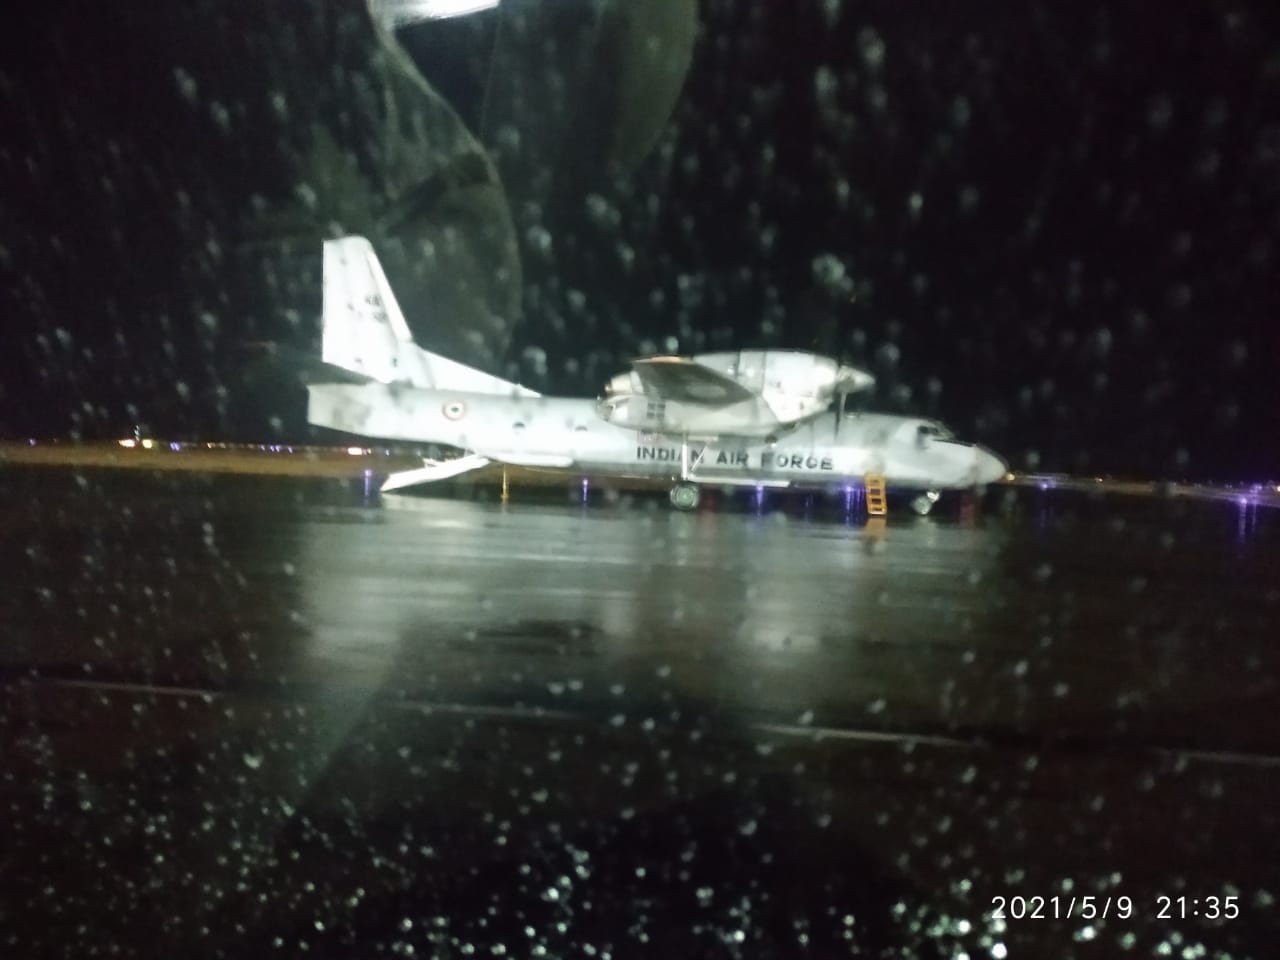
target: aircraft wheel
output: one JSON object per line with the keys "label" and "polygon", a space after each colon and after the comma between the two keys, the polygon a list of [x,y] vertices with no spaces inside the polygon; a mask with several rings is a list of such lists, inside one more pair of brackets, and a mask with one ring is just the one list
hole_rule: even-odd
{"label": "aircraft wheel", "polygon": [[696,509],[700,499],[700,492],[696,483],[682,482],[673,486],[669,495],[671,504],[677,509],[687,511]]}
{"label": "aircraft wheel", "polygon": [[929,491],[911,500],[911,508],[918,516],[927,516],[940,497],[940,494],[936,491]]}

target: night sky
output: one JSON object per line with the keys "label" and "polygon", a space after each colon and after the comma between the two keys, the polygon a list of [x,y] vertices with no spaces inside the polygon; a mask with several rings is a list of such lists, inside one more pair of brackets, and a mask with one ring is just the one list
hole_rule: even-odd
{"label": "night sky", "polygon": [[360,3],[223,3],[170,5],[57,3],[11,15],[0,50],[0,436],[118,437],[140,423],[161,437],[307,439],[299,374],[319,345],[320,239],[350,230],[371,236],[421,343],[539,389],[592,395],[636,353],[770,346],[816,349],[871,368],[881,379],[868,407],[933,414],[1024,468],[1234,480],[1280,475],[1280,293],[1280,14],[1271,3],[771,3],[506,3],[501,12],[400,31],[405,53],[382,41]]}

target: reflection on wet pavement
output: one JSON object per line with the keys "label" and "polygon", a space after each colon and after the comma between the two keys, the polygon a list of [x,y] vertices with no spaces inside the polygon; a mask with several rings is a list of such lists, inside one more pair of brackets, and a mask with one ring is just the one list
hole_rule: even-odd
{"label": "reflection on wet pavement", "polygon": [[[364,496],[335,482],[53,475],[6,473],[0,559],[11,583],[0,600],[6,694],[0,732],[9,838],[0,856],[6,887],[0,934],[12,955],[169,949],[233,956],[268,948],[333,957],[362,953],[587,956],[865,952],[992,956],[1028,951],[1256,950],[1274,941],[1280,874],[1277,607],[1276,524],[1262,516],[1242,539],[1227,505],[1067,503],[1035,493],[970,521],[895,519],[879,534],[845,522],[842,504],[814,511],[672,514],[649,503],[565,507]],[[1049,913],[1084,895],[1131,898],[1130,916],[993,920],[992,897],[1060,897]],[[1190,916],[1189,898],[1238,896],[1238,918]],[[1173,915],[1159,896],[1188,898],[1187,918]]]}

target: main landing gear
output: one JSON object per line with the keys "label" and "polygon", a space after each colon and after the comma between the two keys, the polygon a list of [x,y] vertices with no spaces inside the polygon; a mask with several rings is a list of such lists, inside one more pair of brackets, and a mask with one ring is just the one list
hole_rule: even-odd
{"label": "main landing gear", "polygon": [[690,449],[688,435],[682,438],[680,479],[672,488],[669,495],[672,506],[681,511],[691,511],[696,509],[700,500],[700,490],[697,484],[690,479],[706,451],[705,445],[694,453]]}
{"label": "main landing gear", "polygon": [[700,490],[696,483],[685,481],[674,484],[669,495],[672,506],[682,511],[691,511],[697,508],[700,498]]}

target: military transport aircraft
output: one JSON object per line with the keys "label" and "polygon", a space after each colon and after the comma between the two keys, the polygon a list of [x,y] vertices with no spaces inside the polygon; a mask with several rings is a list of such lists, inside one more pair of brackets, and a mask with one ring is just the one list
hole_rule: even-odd
{"label": "military transport aircraft", "polygon": [[340,382],[309,385],[308,421],[314,425],[369,437],[447,445],[463,451],[458,457],[391,474],[382,485],[383,492],[450,478],[493,463],[578,471],[582,474],[670,479],[672,505],[684,510],[698,506],[700,485],[828,488],[881,476],[888,487],[917,491],[912,508],[926,514],[943,490],[975,487],[1001,479],[1007,466],[983,447],[956,440],[946,428],[932,420],[884,414],[843,414],[844,395],[867,388],[874,380],[866,373],[811,353],[771,350],[712,353],[689,357],[653,357],[633,361],[632,369],[609,380],[602,399],[548,397],[417,347],[370,243],[364,237],[350,236],[324,243],[322,360],[345,371]]}

